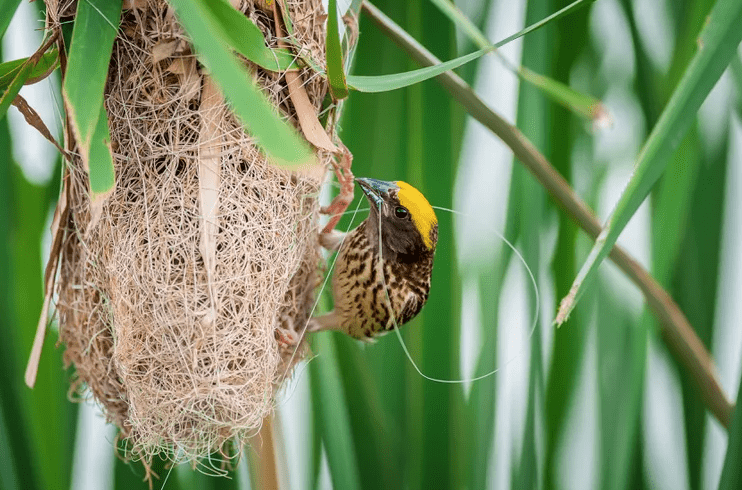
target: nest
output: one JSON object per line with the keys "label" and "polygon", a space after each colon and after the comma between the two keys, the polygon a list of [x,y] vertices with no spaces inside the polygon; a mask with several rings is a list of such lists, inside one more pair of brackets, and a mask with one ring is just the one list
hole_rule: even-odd
{"label": "nest", "polygon": [[[66,362],[75,366],[72,390],[82,393],[89,389],[127,441],[127,456],[146,460],[163,451],[180,460],[199,459],[233,444],[239,448],[272,410],[275,391],[303,349],[280,348],[276,330],[301,331],[309,317],[319,270],[318,227],[318,193],[324,170],[310,176],[272,167],[227,107],[216,88],[202,70],[174,16],[163,0],[133,1],[134,8],[125,11],[113,51],[105,97],[116,169],[116,186],[97,219],[91,216],[87,175],[80,160],[71,162],[67,181],[69,213],[62,247],[57,309]],[[294,26],[294,38],[317,63],[324,59],[324,32],[321,0],[285,1]],[[257,82],[283,117],[299,125],[282,76],[247,63]],[[250,0],[237,8],[260,26],[270,47],[277,46],[273,16]],[[307,70],[301,74],[307,94],[319,114],[327,90],[326,81]],[[52,24],[74,12],[74,3],[49,3]],[[325,170],[332,155],[317,153]]]}

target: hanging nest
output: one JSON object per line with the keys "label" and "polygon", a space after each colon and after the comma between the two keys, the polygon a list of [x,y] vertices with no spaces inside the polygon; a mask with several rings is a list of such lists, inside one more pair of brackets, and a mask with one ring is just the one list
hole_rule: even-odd
{"label": "hanging nest", "polygon": [[[241,444],[258,430],[264,417],[272,411],[275,391],[304,351],[303,340],[296,353],[278,342],[277,330],[301,332],[310,314],[319,273],[318,224],[318,191],[332,154],[319,151],[320,172],[296,173],[271,166],[227,106],[194,55],[183,31],[164,0],[134,1],[123,14],[110,65],[105,95],[116,173],[115,192],[106,200],[99,218],[91,216],[87,174],[79,158],[71,163],[66,183],[69,211],[61,250],[57,308],[65,361],[75,366],[72,392],[90,391],[126,441],[127,457],[146,460],[163,451],[179,460],[194,460]],[[324,59],[324,12],[320,0],[287,0],[286,5],[302,53],[321,65]],[[284,118],[299,127],[283,74],[267,71],[245,61],[258,84]],[[278,47],[274,19],[264,2],[231,2],[261,28],[269,46]],[[310,101],[318,115],[327,91],[326,80],[307,69],[300,73]],[[75,2],[47,2],[51,27],[74,14]],[[334,112],[326,130],[334,138]]]}

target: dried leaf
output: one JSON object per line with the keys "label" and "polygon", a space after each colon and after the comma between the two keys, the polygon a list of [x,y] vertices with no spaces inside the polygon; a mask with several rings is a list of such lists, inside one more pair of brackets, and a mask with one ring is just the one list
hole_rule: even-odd
{"label": "dried leaf", "polygon": [[27,102],[20,94],[15,97],[12,103],[21,113],[28,124],[36,129],[43,136],[57,148],[64,157],[69,159],[68,153],[62,148],[52,135],[39,115]]}
{"label": "dried leaf", "polygon": [[198,73],[198,69],[195,57],[191,56],[176,58],[168,67],[166,70],[179,76],[180,82],[180,90],[178,96],[187,100],[191,100],[198,97],[201,93],[201,78]]}
{"label": "dried leaf", "polygon": [[25,382],[30,389],[34,387],[46,332],[49,319],[49,310],[56,280],[56,275],[64,233],[64,228],[61,223],[66,222],[68,210],[67,187],[67,177],[65,172],[64,182],[60,197],[55,210],[51,227],[52,244],[48,261],[45,269],[44,286],[44,301],[25,374]]}
{"label": "dried leaf", "polygon": [[165,42],[160,42],[153,47],[152,50],[153,63],[157,63],[173,55],[175,53],[179,40],[172,40]]}
{"label": "dried leaf", "polygon": [[[302,82],[300,75],[296,72],[288,71],[284,75],[287,82],[290,98],[293,104],[298,117],[301,130],[307,140],[316,147],[328,151],[335,153],[341,151],[334,145],[319,121],[314,107],[310,101]],[[274,18],[276,23],[276,34],[279,46],[285,48],[289,46],[281,40],[284,35],[281,25],[281,18],[278,11],[277,2],[274,2],[273,7]]]}
{"label": "dried leaf", "polygon": [[219,191],[221,176],[221,157],[223,142],[223,137],[220,124],[224,117],[224,100],[216,84],[211,77],[205,76],[203,80],[203,88],[201,98],[201,126],[199,136],[199,153],[198,164],[200,205],[202,222],[200,248],[207,274],[207,279],[211,296],[211,310],[203,320],[208,324],[216,318],[215,299],[213,292],[213,284],[216,279],[216,246],[218,230],[219,198]]}
{"label": "dried leaf", "polygon": [[147,0],[123,0],[122,9],[127,10],[136,9],[143,10],[147,7]]}

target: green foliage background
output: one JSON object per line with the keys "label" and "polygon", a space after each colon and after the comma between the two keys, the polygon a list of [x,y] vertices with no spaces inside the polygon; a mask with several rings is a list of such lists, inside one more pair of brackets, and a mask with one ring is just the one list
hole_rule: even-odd
{"label": "green foliage background", "polygon": [[[499,488],[501,480],[514,489],[563,488],[563,481],[581,482],[581,475],[561,475],[560,462],[566,459],[597,461],[596,486],[611,489],[661,488],[643,436],[647,399],[656,396],[646,378],[651,351],[665,352],[653,318],[644,307],[638,312],[613,270],[592,284],[565,327],[547,332],[553,311],[542,307],[540,321],[529,341],[526,399],[522,408],[498,398],[505,371],[469,386],[433,383],[421,378],[406,359],[393,334],[368,347],[336,333],[316,334],[312,347],[317,356],[299,376],[299,382],[310,385],[309,403],[299,415],[311,425],[299,452],[302,461],[278,465],[296,488],[376,489]],[[0,120],[0,334],[0,486],[4,489],[65,489],[71,486],[79,406],[66,400],[70,372],[62,369],[61,348],[54,348],[55,331],[47,338],[35,390],[25,388],[23,374],[42,301],[42,238],[59,189],[58,176],[41,186],[28,182],[14,156],[7,118]],[[724,232],[725,192],[730,166],[730,125],[716,127],[712,145],[696,123],[683,140],[649,199],[650,271],[679,304],[708,349],[712,349],[720,294],[720,262]],[[516,267],[512,253],[483,231],[481,236],[458,234],[453,214],[438,212],[441,233],[430,303],[401,334],[423,372],[436,378],[461,379],[462,351],[478,375],[508,361],[496,357],[508,316],[501,311],[508,267]],[[455,191],[466,151],[464,134],[471,123],[464,110],[433,80],[409,88],[379,94],[351,93],[342,121],[342,141],[353,151],[355,175],[411,182],[435,205],[456,209]],[[519,248],[553,303],[566,294],[592,244],[527,171],[516,163],[512,167],[503,234]],[[592,156],[600,130],[592,132],[583,120],[521,82],[515,123],[594,209],[604,200],[612,158]],[[633,59],[626,59],[628,87],[643,120],[642,141],[655,123],[698,46],[696,38],[714,2],[706,0],[669,1],[666,20],[675,42],[668,68],[658,67],[647,52],[631,0],[598,0],[611,4],[624,21]],[[615,81],[607,77],[598,33],[590,29],[596,3],[523,38],[522,65],[598,97],[610,96]],[[665,471],[678,472],[691,490],[706,488],[722,476],[703,477],[710,428],[719,425],[707,415],[700,393],[681,366],[672,365],[672,375],[679,378],[682,406],[678,406],[685,459]],[[457,33],[448,19],[428,0],[378,0],[375,4],[443,61],[477,49]],[[401,72],[418,67],[362,14],[353,73],[363,75]],[[595,454],[579,454],[579,447],[564,443],[574,405],[597,407]],[[262,488],[259,481],[250,482],[244,465],[234,479],[214,478],[179,466],[165,488]],[[479,291],[477,349],[462,350],[462,309],[468,308],[462,286],[467,278]],[[742,424],[739,414],[732,427],[733,440],[719,488],[737,488],[742,460]],[[142,467],[115,460],[112,488],[144,488]],[[497,410],[520,409],[524,423],[514,425],[512,438],[495,449]],[[567,5],[563,0],[526,0],[524,24],[530,24]],[[456,2],[483,29],[496,1],[461,2]],[[577,400],[582,370],[589,368],[597,381],[590,400]],[[484,258],[475,264],[461,257],[462,240],[476,240]],[[456,71],[478,88],[489,82],[476,75],[480,61]],[[738,58],[733,63],[731,90],[742,101],[742,69]],[[527,321],[536,298],[524,288],[524,315]],[[501,479],[494,462],[505,455],[509,477]],[[742,119],[741,104],[730,97],[726,110]],[[298,414],[282,406],[278,421]],[[16,1],[3,0],[0,9],[14,8]],[[158,473],[168,474],[158,461]]]}

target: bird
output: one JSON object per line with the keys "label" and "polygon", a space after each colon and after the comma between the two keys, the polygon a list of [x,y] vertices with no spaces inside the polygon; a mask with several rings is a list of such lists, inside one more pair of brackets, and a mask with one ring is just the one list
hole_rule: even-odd
{"label": "bird", "polygon": [[345,234],[336,230],[320,233],[320,244],[329,250],[338,250],[332,278],[334,310],[326,314],[311,318],[307,327],[308,332],[331,330],[341,331],[359,340],[370,342],[413,319],[428,301],[434,257],[438,236],[438,222],[434,210],[422,193],[408,183],[401,181],[385,181],[368,178],[354,178],[371,205],[370,214],[359,226]]}

